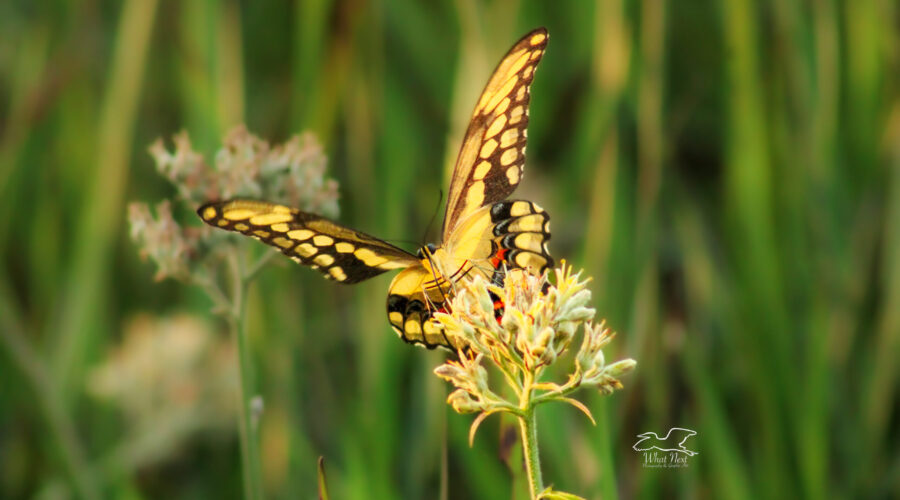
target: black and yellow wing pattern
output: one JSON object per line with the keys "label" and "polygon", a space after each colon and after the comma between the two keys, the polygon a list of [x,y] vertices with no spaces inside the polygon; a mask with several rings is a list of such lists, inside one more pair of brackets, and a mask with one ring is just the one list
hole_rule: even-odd
{"label": "black and yellow wing pattern", "polygon": [[389,323],[403,340],[430,348],[441,346],[455,350],[466,348],[460,339],[448,337],[433,317],[434,312],[443,310],[456,282],[479,275],[498,281],[505,268],[523,268],[539,273],[554,263],[546,246],[550,238],[549,215],[535,203],[522,200],[507,200],[522,178],[526,146],[531,82],[548,43],[547,30],[540,28],[525,35],[508,51],[492,74],[474,110],[453,170],[444,220],[441,245],[423,247],[417,256],[369,235],[350,229],[317,215],[266,202],[237,199],[204,204],[197,211],[203,221],[212,226],[250,236],[276,248],[297,262],[322,272],[325,277],[343,283],[356,283],[390,270],[402,269],[389,286],[387,305]]}
{"label": "black and yellow wing pattern", "polygon": [[456,161],[451,180],[443,228],[443,240],[447,241],[455,227],[471,213],[482,207],[505,199],[514,191],[522,177],[527,139],[527,127],[529,118],[530,88],[537,67],[547,46],[548,36],[545,29],[539,28],[527,34],[512,47],[497,66],[484,89],[474,110]]}
{"label": "black and yellow wing pattern", "polygon": [[388,243],[364,233],[347,228],[318,215],[304,212],[281,205],[251,200],[231,200],[204,204],[196,211],[203,221],[212,226],[250,236],[276,248],[297,262],[322,272],[325,277],[346,284],[357,283],[390,270],[404,268],[419,264],[419,259],[407,252]]}

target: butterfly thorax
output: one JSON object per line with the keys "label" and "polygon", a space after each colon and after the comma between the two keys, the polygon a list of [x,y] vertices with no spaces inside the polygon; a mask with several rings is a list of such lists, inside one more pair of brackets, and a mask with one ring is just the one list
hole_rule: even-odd
{"label": "butterfly thorax", "polygon": [[434,244],[429,244],[419,249],[417,253],[420,257],[425,279],[422,283],[426,302],[429,309],[434,310],[440,309],[447,298],[451,293],[455,282],[473,277],[472,272],[476,271],[475,264],[472,259],[460,256]]}

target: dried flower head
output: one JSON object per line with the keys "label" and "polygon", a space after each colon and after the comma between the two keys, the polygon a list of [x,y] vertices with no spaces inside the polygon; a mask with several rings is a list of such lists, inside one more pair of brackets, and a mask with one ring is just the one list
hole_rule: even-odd
{"label": "dried flower head", "polygon": [[[206,162],[203,155],[193,150],[190,139],[184,131],[174,136],[174,151],[168,151],[160,139],[149,148],[159,172],[173,184],[180,199],[191,212],[204,201],[242,196],[279,201],[289,206],[337,217],[337,183],[325,176],[326,158],[320,145],[311,133],[296,135],[283,144],[272,145],[247,131],[242,125],[227,133],[212,165]],[[138,243],[142,257],[151,259],[157,266],[156,279],[173,278],[185,281],[209,282],[208,273],[198,261],[205,257],[204,248],[220,246],[235,241],[226,234],[209,230],[207,226],[180,226],[174,218],[169,200],[157,204],[155,217],[146,203],[132,203],[129,207],[130,236]]]}
{"label": "dried flower head", "polygon": [[279,201],[293,207],[334,217],[338,215],[337,198],[337,182],[325,177],[326,157],[314,135],[307,133],[296,135],[283,144],[272,145],[247,131],[244,126],[238,126],[227,133],[223,141],[223,146],[215,155],[214,166],[210,167],[202,155],[193,150],[188,136],[184,131],[174,136],[175,151],[167,151],[161,139],[153,143],[149,149],[156,162],[158,171],[175,185],[180,197],[193,208],[210,199],[225,199],[239,196]]}
{"label": "dried flower head", "polygon": [[134,202],[129,204],[128,215],[131,236],[139,245],[141,258],[152,260],[158,268],[154,278],[158,281],[168,278],[187,280],[190,274],[190,261],[197,252],[197,247],[201,238],[210,231],[205,227],[182,227],[173,219],[170,200],[165,200],[156,205],[156,215],[154,216],[147,204]]}

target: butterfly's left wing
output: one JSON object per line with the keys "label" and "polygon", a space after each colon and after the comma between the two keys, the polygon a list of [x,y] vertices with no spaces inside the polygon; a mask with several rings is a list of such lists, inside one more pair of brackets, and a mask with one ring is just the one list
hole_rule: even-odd
{"label": "butterfly's left wing", "polygon": [[297,262],[322,272],[326,278],[347,284],[360,282],[389,270],[405,268],[419,264],[419,260],[412,254],[379,239],[343,226],[317,215],[304,212],[281,205],[257,201],[239,199],[205,204],[196,211],[203,221],[214,227],[242,233],[276,248]]}
{"label": "butterfly's left wing", "polygon": [[488,82],[475,108],[456,162],[451,181],[442,234],[442,241],[446,241],[457,225],[469,215],[482,207],[505,199],[514,191],[521,177],[524,163],[530,94],[530,86],[537,66],[544,52],[548,39],[547,31],[542,27],[527,34],[515,44],[501,61]]}

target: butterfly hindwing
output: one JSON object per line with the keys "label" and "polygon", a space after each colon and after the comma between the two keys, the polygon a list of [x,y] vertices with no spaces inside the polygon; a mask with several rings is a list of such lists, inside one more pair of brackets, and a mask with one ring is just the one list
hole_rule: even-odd
{"label": "butterfly hindwing", "polygon": [[342,226],[320,216],[304,212],[281,205],[249,200],[231,200],[204,204],[197,211],[203,221],[212,226],[250,236],[276,248],[297,262],[318,270],[327,278],[346,284],[356,283],[390,270],[404,268],[419,264],[416,257],[403,250],[371,236]]}
{"label": "butterfly hindwing", "polygon": [[490,217],[493,225],[491,232],[495,239],[496,249],[491,258],[492,267],[499,269],[504,262],[508,268],[520,268],[540,273],[555,264],[547,246],[550,236],[550,217],[541,207],[534,203],[522,200],[509,200],[496,203],[490,208]]}
{"label": "butterfly hindwing", "polygon": [[534,273],[540,273],[553,265],[553,260],[547,247],[551,235],[549,214],[536,204],[525,200],[505,200],[477,210],[460,222],[444,246],[456,261],[470,261],[482,271],[487,271],[486,277],[504,265],[508,268],[519,268],[529,270]]}
{"label": "butterfly hindwing", "polygon": [[458,155],[451,181],[443,228],[443,239],[447,240],[459,221],[468,214],[484,206],[503,200],[513,192],[521,179],[527,139],[528,109],[530,101],[530,88],[536,68],[544,52],[548,39],[547,30],[540,28],[527,34],[514,45],[501,61],[490,78],[475,108]]}

